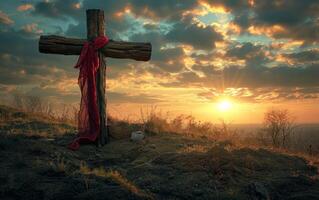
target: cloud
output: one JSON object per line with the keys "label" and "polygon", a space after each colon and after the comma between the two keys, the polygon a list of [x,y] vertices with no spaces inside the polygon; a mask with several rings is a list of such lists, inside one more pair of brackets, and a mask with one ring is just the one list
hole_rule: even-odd
{"label": "cloud", "polygon": [[[66,80],[75,80],[78,73],[78,71],[73,68],[76,57],[68,57],[60,55],[54,55],[42,54],[38,52],[38,37],[29,37],[29,33],[19,30],[15,30],[11,28],[0,30],[0,43],[2,44],[0,47],[0,57],[1,61],[0,66],[0,84],[10,86],[17,86],[21,89],[25,90],[24,92],[29,90],[37,85],[40,86],[60,87],[58,85]],[[71,87],[77,87],[76,80]]]}
{"label": "cloud", "polygon": [[266,52],[267,50],[265,46],[259,45],[255,45],[249,42],[247,42],[236,46],[229,49],[228,50],[225,55],[225,59],[234,59],[245,60],[246,64],[249,65],[261,65],[269,61],[270,60],[268,56],[266,56]]}
{"label": "cloud", "polygon": [[255,54],[261,50],[261,46],[259,45],[256,46],[249,42],[245,43],[244,43],[239,46],[237,46],[228,50],[229,51],[225,54],[230,57],[234,57],[240,59],[245,59],[249,57],[253,54]]}
{"label": "cloud", "polygon": [[140,41],[151,42],[152,44],[152,57],[150,61],[149,62],[162,70],[166,71],[167,72],[178,72],[184,69],[185,65],[183,60],[185,56],[185,54],[182,48],[181,47],[177,47],[163,48],[168,42],[166,37],[162,34],[159,32],[153,31],[149,31],[151,32],[141,33],[135,34],[130,37],[129,40],[134,41]]}
{"label": "cloud", "polygon": [[283,0],[281,1],[272,1],[268,2],[262,1],[257,1],[252,8],[256,14],[254,19],[255,23],[266,24],[279,24],[284,25],[288,27],[290,26],[294,26],[297,24],[301,24],[308,20],[318,15],[318,10],[319,6],[318,1],[314,0],[301,1],[297,0]]}
{"label": "cloud", "polygon": [[30,62],[25,62],[24,58],[16,56],[9,54],[0,54],[1,61],[0,68],[0,83],[6,85],[20,85],[41,84],[53,84],[65,78],[70,78],[68,74],[65,70],[60,69],[56,67],[46,65],[45,62],[42,64],[38,64]]}
{"label": "cloud", "polygon": [[0,23],[7,25],[11,25],[15,23],[14,22],[7,14],[0,10]]}
{"label": "cloud", "polygon": [[253,8],[255,16],[252,20],[252,24],[259,26],[264,26],[281,25],[285,31],[273,34],[274,38],[291,38],[305,41],[310,43],[317,42],[316,38],[318,38],[319,36],[317,31],[319,27],[318,18],[319,14],[318,13],[319,3],[315,0],[302,1],[294,0],[286,0],[282,1],[273,1],[269,2],[259,1]]}
{"label": "cloud", "polygon": [[187,18],[182,21],[178,22],[175,24],[170,32],[166,34],[166,37],[170,42],[177,43],[187,44],[192,46],[195,48],[205,50],[211,50],[215,48],[215,42],[219,41],[223,41],[223,36],[214,29],[214,27],[209,26],[205,27],[201,27],[197,22],[192,22],[190,18]]}
{"label": "cloud", "polygon": [[[0,32],[0,55],[1,59],[0,70],[0,83],[4,89],[23,86],[34,93],[62,99],[70,95],[69,100],[78,101],[78,92],[76,82],[78,71],[73,69],[77,56],[70,56],[39,54],[38,49],[38,38],[44,29],[47,34],[56,34],[58,29],[61,36],[86,38],[86,9],[97,8],[104,9],[106,21],[106,33],[111,39],[147,42],[152,42],[152,59],[148,62],[140,62],[107,58],[110,102],[129,103],[149,103],[160,102],[161,98],[155,95],[159,88],[165,90],[199,90],[205,87],[205,91],[197,95],[201,98],[216,98],[223,92],[245,101],[255,101],[285,99],[309,99],[318,97],[318,50],[316,46],[318,42],[318,1],[283,0],[279,1],[215,0],[184,0],[159,1],[139,0],[110,0],[106,1],[94,0],[53,0],[51,1],[36,1],[31,4],[14,3],[13,9],[17,14],[12,16],[0,11],[0,23],[4,25]],[[225,13],[230,19],[229,25],[220,23],[213,16],[216,11]],[[132,87],[135,93],[120,93],[112,91],[119,88],[121,92]],[[194,12],[203,9],[209,13]],[[60,83],[66,83],[63,89]],[[67,80],[74,81],[66,84]],[[153,86],[155,91],[150,91]]]}
{"label": "cloud", "polygon": [[153,63],[158,67],[165,71],[170,72],[178,72],[184,69],[185,68],[185,64],[183,60],[185,55],[185,54],[182,48],[178,47],[174,48],[164,49],[155,50],[154,54],[155,54],[154,58],[152,59],[151,63]]}
{"label": "cloud", "polygon": [[79,6],[76,5],[80,5],[78,0],[56,0],[54,1],[41,1],[37,3],[34,5],[34,9],[32,12],[33,15],[38,16],[42,16],[55,19],[65,19],[69,17],[76,18],[80,16],[79,10],[81,10]]}
{"label": "cloud", "polygon": [[295,53],[286,54],[282,55],[287,58],[291,59],[295,62],[299,63],[312,62],[319,62],[319,49],[310,49],[312,50],[308,50]]}
{"label": "cloud", "polygon": [[144,94],[131,94],[115,92],[107,92],[107,98],[110,100],[107,102],[112,103],[129,103],[148,104],[155,104],[161,102],[161,100],[157,97],[152,95]]}
{"label": "cloud", "polygon": [[38,24],[34,23],[30,23],[32,24],[27,24],[22,27],[21,31],[25,33],[27,35],[38,35],[43,33],[43,30],[39,29]]}
{"label": "cloud", "polygon": [[17,10],[22,12],[23,11],[33,10],[34,8],[35,7],[31,4],[24,4],[19,6],[18,5]]}
{"label": "cloud", "polygon": [[77,91],[64,91],[58,88],[59,87],[45,86],[36,86],[25,92],[26,95],[42,97],[43,98],[51,98],[52,101],[52,98],[56,102],[70,103],[79,102],[80,98],[80,93],[77,89]]}
{"label": "cloud", "polygon": [[268,1],[253,1],[253,3],[248,3],[251,1],[241,0],[238,1],[234,0],[207,0],[208,3],[212,5],[220,5],[224,6],[233,14],[235,23],[245,30],[254,27],[255,30],[261,29],[266,30],[272,27],[282,27],[282,31],[278,32],[274,31],[275,32],[267,31],[273,38],[288,38],[305,41],[307,43],[316,43],[319,36],[317,31],[319,26],[318,17],[319,2],[316,0],[298,1],[300,0],[284,0],[278,1],[274,0]]}
{"label": "cloud", "polygon": [[184,13],[187,11],[191,10],[197,6],[198,6],[198,1],[194,0],[185,0],[181,1],[179,0],[161,1],[136,0],[133,0],[129,2],[132,7],[132,12],[133,12],[138,16],[142,16],[147,18],[176,21],[180,20]]}
{"label": "cloud", "polygon": [[197,94],[200,98],[205,100],[209,102],[215,102],[226,96],[229,98],[234,98],[238,102],[260,103],[265,102],[281,102],[310,99],[315,99],[319,98],[319,87],[302,88],[270,87],[265,88],[251,88],[253,89],[245,88],[226,88],[222,93],[214,89],[210,89],[209,91],[201,92]]}
{"label": "cloud", "polygon": [[196,71],[201,69],[205,76],[200,76],[196,73],[192,71],[183,72],[176,75],[175,79],[176,80],[162,85],[169,87],[202,87],[223,89],[224,88],[246,88],[289,87],[293,88],[296,87],[319,87],[319,80],[315,74],[319,74],[319,65],[309,65],[305,67],[297,67],[281,66],[269,68],[270,67],[244,67],[244,68],[233,66],[227,67],[222,70],[216,69],[204,70],[205,66],[195,67]]}

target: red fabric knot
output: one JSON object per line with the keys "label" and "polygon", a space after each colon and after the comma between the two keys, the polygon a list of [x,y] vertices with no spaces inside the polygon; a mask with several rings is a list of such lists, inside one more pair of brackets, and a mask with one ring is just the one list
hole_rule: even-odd
{"label": "red fabric knot", "polygon": [[78,120],[78,134],[77,136],[68,147],[69,149],[73,150],[77,150],[80,146],[81,143],[88,143],[96,141],[97,138],[100,133],[100,117],[99,113],[96,86],[96,75],[98,71],[99,67],[99,57],[98,50],[106,45],[109,41],[108,37],[104,36],[99,36],[91,42],[85,42],[82,49],[78,61],[74,68],[79,68],[80,72],[79,71],[78,83],[80,87],[81,93],[81,100],[79,113]]}

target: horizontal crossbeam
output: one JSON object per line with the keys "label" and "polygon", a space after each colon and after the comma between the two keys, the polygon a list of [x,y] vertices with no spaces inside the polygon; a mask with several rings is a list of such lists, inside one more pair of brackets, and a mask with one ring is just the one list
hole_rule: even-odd
{"label": "horizontal crossbeam", "polygon": [[[132,42],[116,41],[110,40],[109,43],[99,50],[107,57],[127,59],[133,59],[139,61],[146,61],[150,60],[151,55],[152,47],[150,43],[142,43]],[[59,36],[51,35],[41,36],[39,42],[39,51],[42,53],[53,54],[76,55],[80,55],[83,44],[87,41],[83,39],[69,38]]]}

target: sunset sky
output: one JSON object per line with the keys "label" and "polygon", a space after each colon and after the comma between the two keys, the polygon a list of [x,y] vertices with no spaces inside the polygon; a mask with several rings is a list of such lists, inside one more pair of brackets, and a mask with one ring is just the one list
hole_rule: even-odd
{"label": "sunset sky", "polygon": [[48,0],[44,1],[32,0],[1,0],[0,5],[0,97],[2,102],[9,101],[10,94],[17,92],[40,96],[51,101],[69,104],[80,103],[80,92],[77,83],[78,70],[73,68],[77,60],[77,56],[71,56],[40,54],[38,50],[39,35],[50,34],[82,38],[86,38],[86,9],[95,8],[105,10],[106,32],[110,39],[141,42],[151,42],[153,47],[152,57],[149,63],[123,59],[107,59],[107,94],[109,109],[111,113],[120,117],[138,117],[141,107],[157,106],[158,110],[169,111],[173,114],[193,114],[197,119],[216,122],[221,118],[233,123],[260,123],[263,119],[263,113],[270,108],[286,108],[295,115],[298,122],[307,123],[319,123],[319,0],[133,0]]}

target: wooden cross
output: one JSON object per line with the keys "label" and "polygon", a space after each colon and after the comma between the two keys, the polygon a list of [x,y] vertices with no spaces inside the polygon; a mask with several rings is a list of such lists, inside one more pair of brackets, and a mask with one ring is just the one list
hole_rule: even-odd
{"label": "wooden cross", "polygon": [[[100,117],[100,133],[98,139],[98,145],[103,145],[107,143],[108,139],[107,119],[106,108],[105,87],[105,83],[106,79],[105,76],[106,68],[105,57],[133,59],[139,61],[146,61],[150,60],[151,55],[152,47],[150,43],[138,43],[118,41],[114,41],[110,40],[109,43],[99,50],[99,54],[100,64],[98,73],[96,79],[97,87],[96,87],[98,98],[98,105]],[[105,28],[104,11],[97,9],[90,9],[86,11],[87,19],[87,40],[83,39],[67,38],[59,36],[52,35],[46,36],[41,36],[39,42],[39,51],[42,53],[58,54],[71,55],[80,55],[83,44],[87,41],[91,41],[98,36],[105,36]]]}

